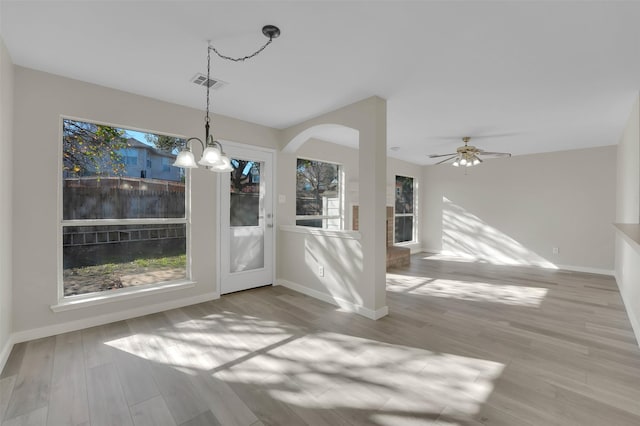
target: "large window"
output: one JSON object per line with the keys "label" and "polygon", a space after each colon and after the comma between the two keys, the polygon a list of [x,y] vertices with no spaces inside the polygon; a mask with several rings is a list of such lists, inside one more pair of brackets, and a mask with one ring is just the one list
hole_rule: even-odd
{"label": "large window", "polygon": [[412,177],[396,176],[395,195],[395,230],[394,243],[401,243],[414,241],[414,225],[415,221],[414,196],[414,181]]}
{"label": "large window", "polygon": [[63,118],[62,187],[62,297],[77,297],[81,295],[186,279],[187,275],[186,247],[187,223],[185,205],[185,179],[180,169],[172,166],[162,174],[162,179],[142,179],[146,173],[138,166],[138,158],[158,159],[165,165],[168,158],[174,158],[178,148],[184,141],[178,138],[134,131],[98,124]]}
{"label": "large window", "polygon": [[341,173],[341,165],[306,159],[298,158],[296,172],[296,225],[330,229],[342,229]]}

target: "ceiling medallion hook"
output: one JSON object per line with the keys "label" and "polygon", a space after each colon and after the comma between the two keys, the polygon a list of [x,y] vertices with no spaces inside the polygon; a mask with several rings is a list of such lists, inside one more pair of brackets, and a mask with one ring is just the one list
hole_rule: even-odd
{"label": "ceiling medallion hook", "polygon": [[280,30],[277,26],[273,25],[266,25],[262,28],[262,32],[267,38],[272,39],[276,38],[280,36]]}

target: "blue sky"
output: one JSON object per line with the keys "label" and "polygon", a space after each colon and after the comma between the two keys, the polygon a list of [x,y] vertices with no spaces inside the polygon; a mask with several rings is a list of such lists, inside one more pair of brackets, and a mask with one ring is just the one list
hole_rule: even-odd
{"label": "blue sky", "polygon": [[153,144],[149,143],[145,137],[146,133],[127,129],[123,129],[128,137],[131,137],[143,143],[148,145],[153,146]]}

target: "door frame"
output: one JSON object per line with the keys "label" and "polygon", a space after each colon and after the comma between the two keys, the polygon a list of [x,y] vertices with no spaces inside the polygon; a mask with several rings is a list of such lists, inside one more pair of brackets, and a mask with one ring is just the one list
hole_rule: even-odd
{"label": "door frame", "polygon": [[[272,272],[272,285],[276,286],[276,258],[277,236],[277,203],[276,205],[277,181],[276,175],[277,167],[277,162],[276,149],[235,142],[220,139],[223,146],[256,151],[271,154],[272,158],[272,171],[271,175],[272,181],[271,185],[272,189],[271,194],[273,229],[273,234],[271,252]],[[215,261],[216,269],[216,292],[219,298],[222,296],[221,282],[222,278],[221,270],[222,260],[221,244],[222,240],[221,202],[222,192],[222,179],[216,177],[216,205],[215,209],[216,215],[216,222],[215,226],[216,234],[216,241],[215,245],[216,251]],[[265,259],[267,251],[265,246]]]}

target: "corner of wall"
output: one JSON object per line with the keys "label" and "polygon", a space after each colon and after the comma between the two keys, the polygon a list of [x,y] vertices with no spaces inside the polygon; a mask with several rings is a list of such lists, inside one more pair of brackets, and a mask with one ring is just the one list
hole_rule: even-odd
{"label": "corner of wall", "polygon": [[0,371],[2,370],[13,345],[12,337],[13,317],[13,268],[12,264],[13,240],[12,233],[13,223],[13,115],[14,65],[2,38],[0,36],[0,150],[2,154],[0,158],[0,233],[1,237],[0,242]]}
{"label": "corner of wall", "polygon": [[[631,223],[640,225],[640,93],[636,99],[618,146],[617,159],[616,204],[616,221],[620,223]],[[640,252],[618,232],[616,232],[615,261],[615,278],[638,344],[640,344]]]}

